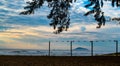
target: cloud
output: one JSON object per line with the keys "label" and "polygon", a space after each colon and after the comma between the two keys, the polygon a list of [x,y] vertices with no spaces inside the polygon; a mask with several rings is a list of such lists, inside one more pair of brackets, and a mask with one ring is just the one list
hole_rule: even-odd
{"label": "cloud", "polygon": [[115,17],[120,17],[120,11],[119,7],[113,7],[111,6],[111,2],[110,1],[106,1],[105,0],[104,5],[103,9],[102,7],[103,13],[104,11],[106,16]]}
{"label": "cloud", "polygon": [[46,49],[46,46],[43,45],[43,46],[35,44],[28,44],[20,42],[16,43],[18,42],[14,42],[14,43],[0,44],[0,48],[9,49]]}
{"label": "cloud", "polygon": [[[84,8],[84,5],[88,2],[84,2],[81,0],[77,0],[77,1],[75,4],[74,2],[70,11],[71,19],[71,23],[70,27],[67,32],[65,31],[60,34],[53,34],[54,29],[50,26],[49,25],[50,19],[49,21],[46,17],[48,13],[49,15],[49,9],[50,8],[46,7],[47,4],[43,4],[45,5],[44,7],[40,7],[42,8],[35,11],[37,12],[33,15],[19,15],[20,12],[23,11],[23,7],[26,5],[24,1],[25,0],[1,0],[0,5],[0,31],[1,29],[0,36],[0,46],[6,48],[30,48],[34,49],[39,48],[44,49],[42,48],[47,48],[47,43],[49,40],[54,41],[63,40],[61,41],[78,40],[82,40],[80,41],[87,40],[100,40],[104,39],[107,40],[112,38],[113,39],[120,39],[119,36],[120,38],[120,26],[115,24],[116,23],[108,22],[107,21],[106,26],[102,26],[102,28],[98,29],[96,29],[97,24],[95,20],[94,19],[93,15],[85,16],[84,15],[85,12],[89,10],[89,9]],[[106,2],[105,7],[101,9],[105,12],[106,16],[119,16],[120,13],[118,12],[120,11],[117,7],[113,8],[110,6],[106,5],[107,3],[110,4],[109,2]],[[58,48],[62,48],[60,47],[58,46]],[[83,1],[88,1],[86,0],[85,0]],[[60,44],[62,44],[61,42]],[[114,12],[115,11],[117,12]]]}

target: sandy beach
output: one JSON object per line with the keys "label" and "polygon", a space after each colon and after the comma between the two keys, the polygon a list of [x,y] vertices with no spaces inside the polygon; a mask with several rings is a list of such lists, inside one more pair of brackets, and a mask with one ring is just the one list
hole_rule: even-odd
{"label": "sandy beach", "polygon": [[83,56],[77,57],[61,56],[62,57],[58,56],[49,56],[51,57],[47,56],[0,56],[0,66],[120,66],[120,59],[119,61],[120,57],[118,56],[119,57],[113,56],[96,56],[90,57],[92,56],[81,57]]}

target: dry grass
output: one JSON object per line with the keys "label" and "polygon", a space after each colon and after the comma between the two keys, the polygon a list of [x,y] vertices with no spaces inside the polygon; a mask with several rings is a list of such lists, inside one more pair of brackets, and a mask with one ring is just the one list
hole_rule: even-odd
{"label": "dry grass", "polygon": [[50,56],[52,57],[44,56],[0,56],[0,66],[120,66],[120,57],[116,57],[112,56],[113,57],[109,56],[100,56],[88,57],[90,56],[84,57],[54,57]]}

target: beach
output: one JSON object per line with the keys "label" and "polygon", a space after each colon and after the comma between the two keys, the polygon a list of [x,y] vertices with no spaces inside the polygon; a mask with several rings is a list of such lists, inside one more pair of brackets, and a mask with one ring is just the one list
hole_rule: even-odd
{"label": "beach", "polygon": [[80,57],[76,56],[72,56],[74,57],[68,56],[12,56],[6,55],[4,56],[0,56],[0,66],[120,66],[120,60],[119,62],[120,57],[118,56],[119,57],[113,56],[78,56]]}

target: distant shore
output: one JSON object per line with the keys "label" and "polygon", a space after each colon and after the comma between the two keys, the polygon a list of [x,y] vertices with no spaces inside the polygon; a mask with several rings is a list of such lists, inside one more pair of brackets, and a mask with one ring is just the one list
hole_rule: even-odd
{"label": "distant shore", "polygon": [[109,54],[104,54],[100,56],[120,56],[120,53],[115,54],[117,53],[111,53]]}

